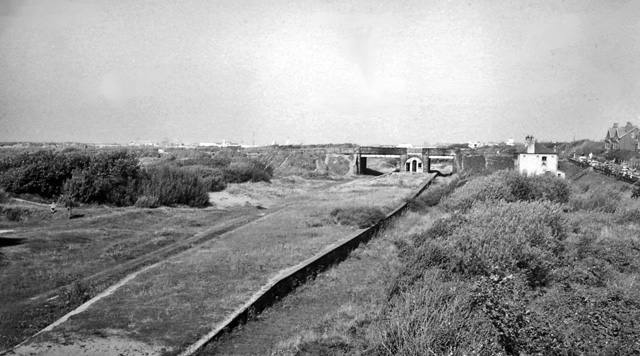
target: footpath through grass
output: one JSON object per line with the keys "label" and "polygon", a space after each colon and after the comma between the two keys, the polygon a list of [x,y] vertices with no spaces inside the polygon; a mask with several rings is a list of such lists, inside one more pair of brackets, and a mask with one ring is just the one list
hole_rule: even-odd
{"label": "footpath through grass", "polygon": [[[140,352],[176,354],[203,335],[245,301],[271,278],[284,269],[297,264],[351,233],[358,228],[337,224],[331,219],[330,211],[336,207],[375,206],[387,211],[401,202],[425,177],[398,176],[381,179],[359,179],[352,182],[308,190],[287,202],[288,207],[220,237],[188,250],[141,274],[110,295],[92,305],[89,309],[73,317],[52,331],[41,335],[27,346],[17,350],[17,354],[45,354],[54,350],[71,353],[81,350],[99,352],[100,339],[119,340],[122,350],[137,349],[141,342],[145,345]],[[250,191],[256,187],[247,184],[244,189]]]}

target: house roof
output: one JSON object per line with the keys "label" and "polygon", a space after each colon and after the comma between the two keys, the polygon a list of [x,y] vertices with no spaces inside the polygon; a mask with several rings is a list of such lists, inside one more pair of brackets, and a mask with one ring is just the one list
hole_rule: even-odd
{"label": "house roof", "polygon": [[526,145],[524,149],[517,153],[528,154],[526,153],[533,154],[558,154],[544,145],[537,142],[535,142],[534,145],[534,152],[530,153],[528,151]]}
{"label": "house roof", "polygon": [[608,133],[607,138],[612,138],[616,137],[621,138],[631,132],[638,129],[638,127],[636,126],[622,126],[618,127],[613,127],[608,129]]}

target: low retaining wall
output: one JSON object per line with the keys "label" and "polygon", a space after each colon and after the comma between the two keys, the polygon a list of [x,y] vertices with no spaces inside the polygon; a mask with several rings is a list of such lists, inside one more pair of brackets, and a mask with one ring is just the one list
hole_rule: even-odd
{"label": "low retaining wall", "polygon": [[[295,288],[329,267],[346,259],[352,251],[362,243],[367,242],[388,224],[390,220],[398,216],[407,209],[407,203],[403,202],[396,207],[374,226],[362,230],[345,239],[330,246],[315,256],[291,268],[282,271],[264,286],[245,304],[214,329],[180,354],[180,356],[192,355],[208,343],[216,339],[224,333],[232,330],[239,325],[245,322],[291,292]],[[413,199],[422,193],[431,183],[438,174],[431,174],[408,198]]]}

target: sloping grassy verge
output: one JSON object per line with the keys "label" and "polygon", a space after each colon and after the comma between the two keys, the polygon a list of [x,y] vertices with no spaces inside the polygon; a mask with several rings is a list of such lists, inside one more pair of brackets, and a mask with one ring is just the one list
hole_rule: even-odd
{"label": "sloping grassy verge", "polygon": [[[298,350],[311,345],[329,350],[347,350],[336,354],[399,355],[468,355],[472,354],[503,355],[627,355],[640,353],[640,290],[636,287],[640,267],[640,227],[638,223],[639,199],[632,199],[629,190],[601,192],[568,187],[559,181],[544,181],[540,178],[515,177],[510,173],[498,173],[487,177],[474,179],[441,201],[440,208],[443,217],[421,232],[409,233],[398,242],[401,265],[387,287],[387,292],[378,309],[370,312],[367,322],[347,327],[345,322],[335,322],[333,329],[297,346]],[[275,354],[297,354],[290,347]]]}

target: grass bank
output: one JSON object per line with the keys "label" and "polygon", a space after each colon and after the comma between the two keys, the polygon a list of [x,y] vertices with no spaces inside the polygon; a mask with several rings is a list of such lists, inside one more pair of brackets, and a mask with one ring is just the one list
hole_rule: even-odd
{"label": "grass bank", "polygon": [[430,213],[439,212],[443,217],[434,221],[417,222],[411,231],[403,231],[396,241],[397,250],[395,274],[385,282],[385,294],[375,301],[353,302],[349,307],[354,312],[330,316],[327,322],[300,331],[273,354],[306,354],[300,350],[321,350],[330,354],[409,355],[425,354],[442,355],[496,354],[507,355],[627,355],[640,353],[640,291],[636,286],[640,267],[640,200],[632,198],[628,188],[593,186],[566,186],[564,182],[522,177],[505,172],[469,180],[433,207],[425,208]]}

